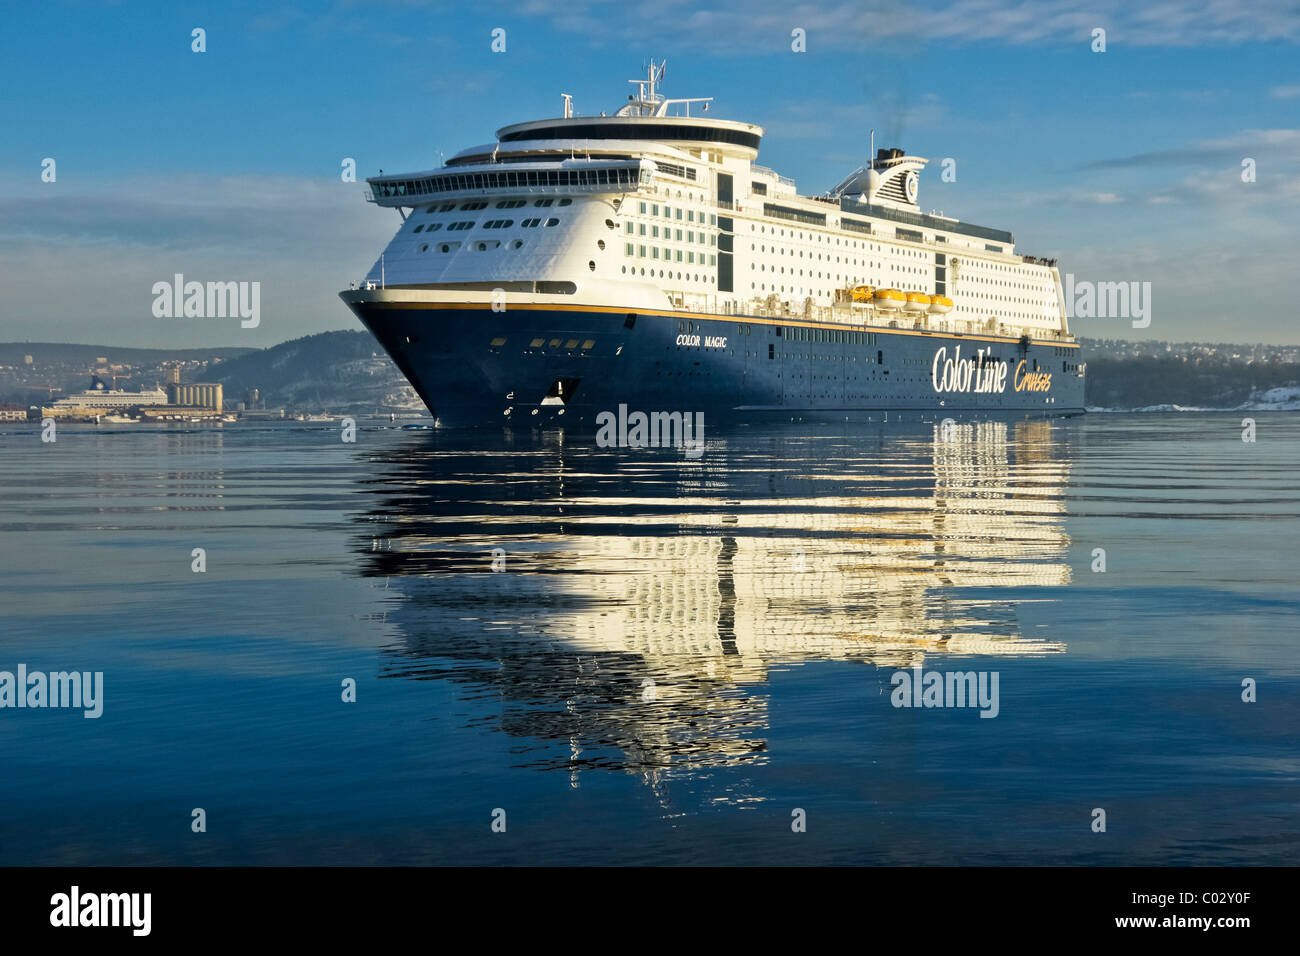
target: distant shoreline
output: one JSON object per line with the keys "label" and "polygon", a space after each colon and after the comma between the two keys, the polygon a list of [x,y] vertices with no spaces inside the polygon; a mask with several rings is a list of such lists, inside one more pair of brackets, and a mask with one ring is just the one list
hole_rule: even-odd
{"label": "distant shoreline", "polygon": [[[134,392],[159,385],[171,366],[180,366],[181,381],[222,383],[228,412],[238,412],[243,402],[251,409],[285,409],[288,414],[381,415],[418,413],[424,407],[402,374],[366,331],[322,332],[265,348],[157,349],[64,343],[0,343],[0,405],[43,406],[88,388],[92,373],[116,388]],[[1082,357],[1087,367],[1086,408],[1099,411],[1300,411],[1300,346],[1218,343],[1171,344],[1081,337]]]}

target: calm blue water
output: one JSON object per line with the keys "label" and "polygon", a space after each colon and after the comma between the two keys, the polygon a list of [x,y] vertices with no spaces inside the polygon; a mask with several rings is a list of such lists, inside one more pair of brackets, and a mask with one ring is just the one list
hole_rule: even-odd
{"label": "calm blue water", "polygon": [[[0,864],[747,863],[1294,863],[1300,855],[1300,639],[1295,544],[1300,535],[1300,418],[1260,415],[1256,443],[1243,443],[1239,414],[1095,415],[1079,421],[976,426],[942,442],[932,425],[752,427],[714,433],[698,462],[671,450],[596,449],[590,440],[555,434],[486,437],[363,427],[351,445],[330,425],[156,428],[65,426],[52,446],[27,427],[0,427],[0,669],[103,671],[104,716],[92,721],[70,710],[0,709]],[[892,707],[892,675],[917,664],[926,670],[999,673],[999,710]],[[206,549],[206,573],[191,571],[192,549]],[[1257,681],[1258,703],[1241,702],[1246,677]],[[193,808],[206,810],[207,832],[191,832]],[[356,680],[357,702],[341,701],[343,679]],[[1106,810],[1106,833],[1092,832],[1093,808]],[[805,811],[807,832],[791,832],[794,809]],[[506,832],[492,832],[493,809],[505,810]]]}

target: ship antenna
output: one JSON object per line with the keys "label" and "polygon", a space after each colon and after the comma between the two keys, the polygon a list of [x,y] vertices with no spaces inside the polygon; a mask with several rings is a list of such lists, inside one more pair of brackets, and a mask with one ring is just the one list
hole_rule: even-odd
{"label": "ship antenna", "polygon": [[868,165],[874,169],[874,157],[875,155],[874,140],[875,131],[873,127],[870,132],[870,140],[868,161]]}

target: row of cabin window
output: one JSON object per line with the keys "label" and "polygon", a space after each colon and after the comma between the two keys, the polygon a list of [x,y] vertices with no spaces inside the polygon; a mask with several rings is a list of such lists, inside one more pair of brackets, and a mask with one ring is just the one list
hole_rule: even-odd
{"label": "row of cabin window", "polygon": [[[637,246],[631,243],[625,243],[625,255],[643,258],[647,256],[647,248],[644,244]],[[650,258],[661,259],[672,262],[674,250],[665,247],[661,258],[659,247],[650,247]],[[688,250],[684,261],[682,249],[677,249],[675,259],[678,262],[697,263],[696,253]],[[708,265],[716,266],[716,255],[708,255]],[[698,261],[701,265],[705,264],[706,253],[699,253]]]}
{"label": "row of cabin window", "polygon": [[[675,241],[684,241],[704,245],[707,237],[709,246],[716,246],[717,239],[715,234],[697,233],[693,230],[687,230],[685,239],[683,240],[683,229],[675,229]],[[628,221],[626,225],[626,234],[647,236],[647,227],[645,223],[635,223]],[[649,235],[653,238],[661,238],[660,226],[652,225],[649,229]],[[662,237],[666,239],[672,239],[674,230],[670,227],[663,227]]]}
{"label": "row of cabin window", "polygon": [[[861,247],[865,251],[872,251],[884,253],[888,255],[898,255],[917,258],[928,259],[926,253],[913,250],[900,249],[890,250],[883,245],[877,246],[873,244],[864,243]],[[773,245],[770,249],[764,244],[756,244],[751,241],[751,251],[755,250],[765,253],[774,253],[793,257],[797,254],[795,249]],[[829,262],[830,252],[824,254],[819,252],[816,257],[821,260],[824,256]],[[804,250],[797,250],[798,257],[804,257]],[[811,259],[813,254],[810,250],[807,254],[807,258]],[[853,241],[852,246],[857,249],[858,244]],[[840,261],[838,257],[835,261]]]}
{"label": "row of cabin window", "polygon": [[[639,203],[639,214],[660,216],[660,204],[648,204],[644,201]],[[674,218],[674,208],[664,204],[662,214],[664,218]],[[686,209],[686,221],[696,222],[696,212],[692,209]],[[675,217],[678,221],[683,219],[683,207],[675,207]],[[716,214],[708,214],[708,225],[716,226]],[[698,221],[704,225],[705,214],[700,211]]]}
{"label": "row of cabin window", "polygon": [[[889,271],[905,273],[915,275],[929,275],[929,269],[916,267],[889,265]],[[856,266],[866,269],[884,269],[882,263],[856,259],[850,260],[846,258],[843,264]],[[749,262],[749,271],[767,272],[766,263],[759,263]],[[884,280],[876,280],[873,275],[867,275],[863,281],[873,284]],[[786,273],[786,267],[774,265],[771,272]],[[792,263],[789,271],[791,275],[795,274],[795,267]],[[810,267],[807,271],[807,276],[812,277],[813,272]],[[801,277],[806,272],[801,268],[798,273]],[[817,277],[821,278],[823,273],[817,272]],[[831,278],[830,273],[826,272],[826,277]],[[840,257],[836,257],[836,262],[840,261]],[[838,273],[835,278],[840,279]]]}
{"label": "row of cabin window", "polygon": [[[514,220],[505,219],[501,220],[489,220],[483,223],[482,229],[499,229],[508,228],[514,226]],[[446,225],[449,231],[463,231],[473,228],[475,221],[457,221]],[[413,235],[424,230],[427,234],[435,232],[442,228],[442,223],[418,224],[413,230]],[[523,228],[533,228],[543,224],[543,220],[539,218],[524,219],[519,225]],[[544,224],[548,228],[559,224],[559,218],[547,218]]]}
{"label": "row of cabin window", "polygon": [[[529,348],[539,348],[544,347],[555,348],[562,347],[566,349],[571,349],[579,347],[579,339],[570,339],[561,344],[562,340],[558,338],[551,338],[548,343],[544,338],[533,338],[529,344]],[[587,339],[581,342],[581,349],[587,350],[593,348],[596,340]],[[492,344],[504,344],[504,338],[499,343],[494,339]]]}
{"label": "row of cabin window", "polygon": [[[476,247],[478,251],[490,251],[501,247],[501,240],[494,240],[490,242],[479,242],[468,247],[472,252]],[[438,246],[438,252],[445,254],[459,250],[462,243],[458,242],[443,243]],[[524,244],[523,240],[516,239],[509,242],[507,249],[516,250],[521,248]],[[419,252],[423,253],[428,252],[430,248],[429,244],[425,243],[420,246]]]}
{"label": "row of cabin window", "polygon": [[[475,211],[484,209],[488,207],[488,202],[483,200],[475,200],[462,203],[448,202],[437,205],[431,205],[424,211],[431,215],[436,213],[453,211],[458,208],[462,211]],[[549,207],[553,205],[564,206],[572,205],[572,198],[547,198],[535,200],[532,205],[540,208]],[[527,205],[529,201],[522,199],[504,200],[495,203],[495,209],[508,209],[521,208]]]}
{"label": "row of cabin window", "polygon": [[[716,283],[716,277],[708,274],[686,274],[684,277],[682,273],[676,272],[675,278],[679,280],[712,283]],[[625,265],[621,268],[624,274],[636,275],[639,270],[636,266],[629,267]],[[670,271],[666,274],[661,268],[656,275],[660,278],[674,279],[674,273]],[[646,269],[642,266],[639,271],[640,275],[646,276]],[[649,274],[652,278],[656,276],[655,268],[651,268]]]}

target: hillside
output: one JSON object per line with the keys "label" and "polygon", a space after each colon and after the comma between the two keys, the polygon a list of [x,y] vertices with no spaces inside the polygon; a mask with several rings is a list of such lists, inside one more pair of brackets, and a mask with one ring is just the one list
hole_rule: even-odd
{"label": "hillside", "polygon": [[141,366],[174,361],[193,361],[198,358],[226,360],[260,350],[240,347],[169,349],[161,349],[56,343],[0,342],[0,366],[24,364],[26,356],[32,356],[32,365],[83,365],[88,367],[100,358],[106,358],[110,364]]}
{"label": "hillside", "polygon": [[424,407],[396,367],[370,335],[363,331],[336,331],[312,335],[225,361],[211,370],[205,380],[223,383],[228,403],[240,401],[249,389],[258,388],[268,407],[281,406],[304,412],[331,412],[418,411]]}
{"label": "hillside", "polygon": [[1174,405],[1213,408],[1234,408],[1260,398],[1267,390],[1280,390],[1300,384],[1300,364],[1279,362],[1261,363],[1231,363],[1225,360],[1170,356],[1155,358],[1116,358],[1092,357],[1087,362],[1086,403],[1089,407],[1128,409],[1162,405]]}

